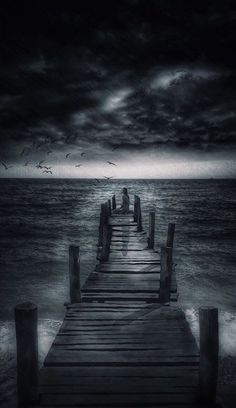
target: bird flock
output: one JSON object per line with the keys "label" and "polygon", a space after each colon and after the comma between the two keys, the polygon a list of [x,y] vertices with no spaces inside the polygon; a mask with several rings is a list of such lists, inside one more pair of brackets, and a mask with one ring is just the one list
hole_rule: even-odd
{"label": "bird flock", "polygon": [[[32,165],[36,167],[38,169],[42,171],[42,174],[53,175],[53,167],[52,165],[48,166],[45,162],[45,160],[40,160],[37,164],[33,164],[32,160],[27,160],[23,165],[23,167],[28,167],[26,166]],[[20,153],[20,157],[24,157],[29,155],[31,149],[27,148],[23,148],[21,152]],[[8,164],[1,160],[0,159],[0,163],[5,170],[6,171],[13,167],[12,165],[8,165]],[[117,166],[117,164],[111,161],[107,160],[106,163],[110,166]],[[44,142],[41,142],[36,144],[36,149],[38,149],[43,146]],[[73,152],[69,152],[65,154],[65,160],[69,159],[72,153]],[[103,178],[109,181],[114,177],[112,176],[103,176]],[[79,157],[83,158],[86,156],[86,152],[81,152]],[[54,152],[50,150],[49,149],[46,153],[47,157],[48,156]],[[79,163],[74,166],[77,168],[79,168],[84,165],[81,163]],[[96,182],[100,184],[100,179],[96,178],[95,177]],[[119,146],[114,146],[116,147],[113,147],[112,151],[116,150]]]}

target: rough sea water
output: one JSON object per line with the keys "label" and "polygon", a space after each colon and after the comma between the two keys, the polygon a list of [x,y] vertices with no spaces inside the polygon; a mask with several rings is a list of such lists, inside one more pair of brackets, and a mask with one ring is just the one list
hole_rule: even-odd
{"label": "rough sea water", "polygon": [[93,180],[5,180],[1,179],[0,184],[0,236],[1,256],[0,289],[1,287],[0,306],[0,407],[16,407],[16,366],[14,320],[14,305],[26,301],[32,301],[38,305],[39,313],[39,347],[41,364],[60,325],[64,314],[64,302],[68,300],[68,245],[79,244],[81,249],[81,268],[83,281],[95,266],[100,204],[115,194],[119,200],[122,187],[127,187],[132,203],[134,194],[138,194],[141,199],[144,227],[147,231],[148,212],[154,209],[156,213],[156,250],[166,239],[168,222],[176,222],[175,249],[175,259],[180,303],[183,307],[194,334],[198,340],[198,307],[212,305],[219,308],[220,337],[220,362],[219,393],[229,405],[233,407],[234,391],[236,383],[236,294],[235,247],[236,225],[235,209],[236,203],[236,180],[114,180],[97,182]]}

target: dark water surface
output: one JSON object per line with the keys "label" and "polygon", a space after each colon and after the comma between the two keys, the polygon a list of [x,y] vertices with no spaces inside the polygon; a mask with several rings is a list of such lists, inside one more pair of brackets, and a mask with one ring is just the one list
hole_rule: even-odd
{"label": "dark water surface", "polygon": [[[2,393],[0,403],[5,407],[13,407],[15,394],[15,350],[13,311],[16,304],[28,300],[37,304],[39,308],[40,325],[39,329],[40,341],[40,357],[42,361],[59,326],[64,313],[64,302],[68,300],[68,245],[79,244],[81,248],[82,280],[93,270],[95,263],[100,204],[114,194],[119,195],[123,186],[128,187],[131,200],[133,202],[133,194],[138,194],[141,198],[144,228],[147,228],[149,210],[156,209],[156,248],[165,242],[168,222],[176,222],[175,252],[176,268],[180,299],[194,333],[198,338],[198,327],[197,310],[200,305],[212,305],[220,308],[220,352],[223,357],[233,362],[236,355],[236,295],[235,246],[236,224],[235,215],[236,193],[236,180],[115,180],[98,182],[91,180],[1,180],[0,182],[0,235],[1,255],[0,259],[1,271],[0,275],[1,299],[0,315],[1,323],[0,330],[1,376],[0,389]],[[230,381],[234,381],[235,370],[231,368]]]}

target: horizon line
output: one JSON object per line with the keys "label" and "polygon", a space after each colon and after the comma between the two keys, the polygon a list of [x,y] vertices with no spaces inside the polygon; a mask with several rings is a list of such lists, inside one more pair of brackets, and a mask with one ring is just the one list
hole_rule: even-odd
{"label": "horizon line", "polygon": [[226,176],[218,177],[170,177],[162,178],[164,177],[158,178],[145,178],[147,177],[141,178],[113,178],[109,179],[96,177],[47,177],[1,177],[0,175],[0,180],[10,180],[14,179],[19,180],[68,180],[96,180],[96,179],[105,181],[132,180],[235,180],[236,176],[234,177],[224,177]]}

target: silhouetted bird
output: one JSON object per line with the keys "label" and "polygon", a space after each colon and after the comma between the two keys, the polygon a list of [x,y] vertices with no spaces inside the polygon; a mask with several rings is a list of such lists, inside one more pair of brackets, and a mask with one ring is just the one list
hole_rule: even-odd
{"label": "silhouetted bird", "polygon": [[27,162],[25,162],[24,166],[28,166],[29,162],[28,160]]}
{"label": "silhouetted bird", "polygon": [[100,183],[100,180],[96,178],[94,179],[98,182],[96,183]]}
{"label": "silhouetted bird", "polygon": [[81,167],[82,165],[83,164],[79,164],[75,165],[75,167]]}
{"label": "silhouetted bird", "polygon": [[12,166],[8,166],[3,162],[1,160],[1,163],[5,169],[5,170],[9,170],[7,169],[14,167]]}
{"label": "silhouetted bird", "polygon": [[108,161],[106,162],[110,165],[116,166],[116,164],[110,161]]}
{"label": "silhouetted bird", "polygon": [[43,173],[46,173],[53,174],[51,170],[44,170]]}
{"label": "silhouetted bird", "polygon": [[45,166],[41,167],[44,168],[48,170],[49,170],[53,167],[52,166],[48,167],[50,166]]}
{"label": "silhouetted bird", "polygon": [[85,152],[82,152],[81,155],[82,158],[85,154]]}
{"label": "silhouetted bird", "polygon": [[109,180],[113,178],[113,176],[108,177],[106,176],[102,176],[106,179]]}
{"label": "silhouetted bird", "polygon": [[120,147],[121,146],[114,146],[112,149],[112,151],[114,151]]}
{"label": "silhouetted bird", "polygon": [[67,153],[66,156],[67,159],[71,154],[72,153]]}

